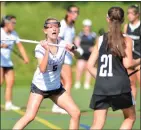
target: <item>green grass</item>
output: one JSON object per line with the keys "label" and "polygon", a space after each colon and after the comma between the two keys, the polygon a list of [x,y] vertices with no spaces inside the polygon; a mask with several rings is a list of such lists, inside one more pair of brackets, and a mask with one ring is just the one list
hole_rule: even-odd
{"label": "green grass", "polygon": [[[93,112],[90,108],[89,110],[89,103],[92,93],[93,88],[92,88],[89,90],[84,90],[82,87],[80,90],[76,90],[72,89],[72,95],[76,103],[79,107],[81,110],[82,114],[80,124],[84,124],[89,126],[92,124],[93,116]],[[69,119],[70,119],[69,115],[63,115],[51,113],[51,109],[53,104],[49,99],[45,99],[42,103],[38,113],[37,116],[46,120],[63,129],[67,129],[69,125]],[[28,88],[24,86],[16,86],[18,87],[14,88],[13,95],[13,102],[17,105],[22,107],[22,111],[25,111],[27,102],[28,100],[30,88],[30,86],[28,86]],[[112,112],[111,109],[108,113],[108,115],[104,129],[112,130],[113,129],[118,129],[120,126],[123,120],[123,117],[121,111]],[[16,122],[21,116],[16,113],[12,111],[9,111],[7,112],[3,110],[1,112],[1,129],[11,129]],[[137,114],[137,119],[135,123],[133,128],[135,129],[139,129],[140,127],[140,111],[139,113],[140,107],[140,91],[138,91],[137,104],[136,108]],[[50,129],[35,120],[27,126],[26,129]],[[1,104],[4,104],[4,85],[1,89]],[[79,127],[82,129],[85,129],[81,127]]]}

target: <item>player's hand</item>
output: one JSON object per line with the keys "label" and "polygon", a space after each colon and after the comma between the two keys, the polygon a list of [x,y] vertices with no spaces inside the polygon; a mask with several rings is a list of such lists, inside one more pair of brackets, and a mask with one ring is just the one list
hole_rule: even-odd
{"label": "player's hand", "polygon": [[76,48],[77,47],[73,44],[66,44],[66,49],[69,51],[74,51]]}
{"label": "player's hand", "polygon": [[41,46],[46,50],[47,50],[48,52],[49,48],[48,44],[46,40],[41,40],[43,41],[40,41]]}
{"label": "player's hand", "polygon": [[24,63],[27,64],[29,63],[29,59],[27,57],[25,60],[24,58]]}
{"label": "player's hand", "polygon": [[4,43],[2,43],[1,46],[1,48],[8,48],[8,45]]}

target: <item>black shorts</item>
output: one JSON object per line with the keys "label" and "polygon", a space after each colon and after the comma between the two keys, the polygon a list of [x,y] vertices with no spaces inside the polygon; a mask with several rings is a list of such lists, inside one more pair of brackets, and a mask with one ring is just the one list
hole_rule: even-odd
{"label": "black shorts", "polygon": [[112,107],[112,110],[115,111],[121,109],[129,108],[130,107],[136,104],[135,103],[135,102],[132,96],[131,92],[127,92],[129,93],[125,93],[118,95],[113,95],[115,96],[111,95],[113,96],[97,95],[93,94],[91,100],[90,104],[90,108],[96,110],[105,109],[109,109],[107,108]]}
{"label": "black shorts", "polygon": [[78,59],[82,59],[86,61],[88,61],[89,58],[91,53],[84,53],[83,55],[78,58]]}
{"label": "black shorts", "polygon": [[3,68],[4,71],[13,70],[15,68],[13,66],[7,67],[0,66],[2,68]]}
{"label": "black shorts", "polygon": [[50,98],[50,96],[56,95],[60,95],[64,93],[66,90],[62,87],[62,83],[60,87],[60,88],[54,90],[48,91],[43,91],[36,87],[37,86],[32,83],[31,86],[31,91],[32,93],[36,93],[41,95],[45,98]]}

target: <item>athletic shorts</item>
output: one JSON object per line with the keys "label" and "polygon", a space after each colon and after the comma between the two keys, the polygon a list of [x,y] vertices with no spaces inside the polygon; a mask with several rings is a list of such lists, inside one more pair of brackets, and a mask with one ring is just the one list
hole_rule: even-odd
{"label": "athletic shorts", "polygon": [[32,83],[31,86],[31,91],[32,93],[36,93],[41,95],[45,98],[49,98],[54,95],[60,95],[62,94],[66,91],[62,86],[61,84],[60,88],[53,90],[47,91],[43,91],[36,87],[37,86]]}
{"label": "athletic shorts", "polygon": [[90,104],[90,108],[96,110],[105,109],[109,109],[107,108],[111,107],[113,111],[117,111],[116,110],[128,108],[136,104],[135,103],[135,102],[132,96],[131,92],[127,92],[129,93],[125,93],[118,95],[107,96],[103,95],[104,96],[100,95],[97,95],[93,94],[91,100]]}
{"label": "athletic shorts", "polygon": [[84,53],[83,55],[78,58],[78,59],[82,59],[86,61],[88,61],[89,58],[91,53],[87,54]]}
{"label": "athletic shorts", "polygon": [[7,67],[0,66],[2,68],[3,68],[4,71],[13,70],[15,68],[13,66]]}

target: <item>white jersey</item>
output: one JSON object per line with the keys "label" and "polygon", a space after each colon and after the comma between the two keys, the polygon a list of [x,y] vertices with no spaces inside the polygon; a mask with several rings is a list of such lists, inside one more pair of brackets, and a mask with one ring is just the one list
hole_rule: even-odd
{"label": "white jersey", "polygon": [[[41,90],[43,91],[47,91],[54,90],[59,88],[61,83],[60,82],[60,75],[62,66],[64,62],[64,60],[66,53],[68,53],[65,48],[58,47],[58,50],[56,55],[52,55],[50,51],[49,54],[48,61],[48,65],[46,71],[47,72],[42,73],[40,70],[39,66],[37,66],[37,68],[34,74],[34,76],[32,82],[35,85]],[[45,49],[39,44],[38,44],[35,49],[35,57],[38,58],[43,58],[45,53]],[[62,39],[59,43],[59,44],[63,44],[64,45],[65,43]]]}
{"label": "white jersey", "polygon": [[[66,21],[63,19],[63,21],[62,19],[60,23],[61,25],[60,30],[59,37],[65,41],[67,42],[65,43],[73,43],[73,42],[75,35],[75,28],[72,26],[67,25]],[[72,56],[69,54],[68,53],[65,57],[64,63],[67,64],[71,65],[72,63]]]}
{"label": "white jersey", "polygon": [[[1,28],[1,40],[0,44],[4,43],[8,45],[8,48],[1,48],[0,53],[1,58],[0,59],[1,59],[0,62],[0,66],[5,67],[9,67],[13,66],[13,64],[11,60],[11,52],[13,48],[13,46],[15,43],[19,43],[19,38],[16,32],[14,31],[9,34],[5,32],[3,28]],[[11,38],[11,41],[8,41],[8,39],[10,40]],[[7,40],[7,41],[3,41],[3,40]]]}

